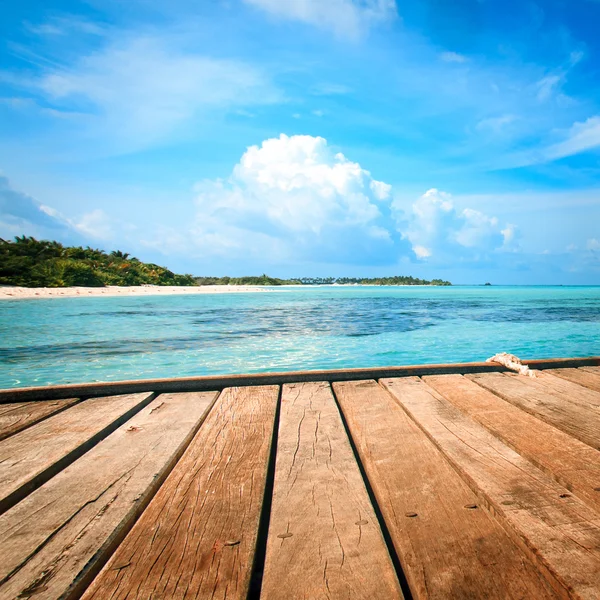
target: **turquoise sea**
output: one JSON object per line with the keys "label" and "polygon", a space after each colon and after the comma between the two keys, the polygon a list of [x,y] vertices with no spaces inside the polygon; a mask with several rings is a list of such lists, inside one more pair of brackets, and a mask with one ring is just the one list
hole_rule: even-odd
{"label": "turquoise sea", "polygon": [[600,287],[387,287],[355,286],[351,287],[277,288],[261,293],[186,295],[118,298],[106,297],[0,301],[0,384],[1,388],[80,382],[311,369],[327,369],[483,360],[500,351],[508,351],[525,359],[600,355]]}

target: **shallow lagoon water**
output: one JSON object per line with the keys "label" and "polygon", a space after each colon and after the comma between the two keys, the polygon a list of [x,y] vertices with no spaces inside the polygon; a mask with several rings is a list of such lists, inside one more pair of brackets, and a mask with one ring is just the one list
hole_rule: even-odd
{"label": "shallow lagoon water", "polygon": [[356,286],[348,287],[286,288],[260,293],[135,297],[97,297],[1,301],[0,306],[0,388],[128,379],[278,371],[383,366],[483,360],[500,351],[512,352],[523,358],[540,358],[600,355],[600,287],[388,287]]}

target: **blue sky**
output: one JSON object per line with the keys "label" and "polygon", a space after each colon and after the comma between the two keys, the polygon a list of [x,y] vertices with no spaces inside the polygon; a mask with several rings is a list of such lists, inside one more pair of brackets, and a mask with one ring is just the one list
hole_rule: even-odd
{"label": "blue sky", "polygon": [[0,33],[0,237],[25,234],[108,249],[118,248],[182,272],[204,275],[267,273],[278,276],[409,275],[447,278],[457,283],[600,284],[600,267],[600,2],[596,0],[410,0],[132,0],[126,3],[111,0],[24,0],[4,4]]}

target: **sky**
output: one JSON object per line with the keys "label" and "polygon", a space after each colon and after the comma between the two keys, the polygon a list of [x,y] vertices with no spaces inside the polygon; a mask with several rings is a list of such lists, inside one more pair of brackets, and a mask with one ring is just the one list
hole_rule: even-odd
{"label": "sky", "polygon": [[267,274],[278,277],[411,275],[469,284],[600,284],[600,0],[127,0],[3,0],[0,24],[0,238],[24,235],[110,250],[118,249],[181,272],[207,276]]}

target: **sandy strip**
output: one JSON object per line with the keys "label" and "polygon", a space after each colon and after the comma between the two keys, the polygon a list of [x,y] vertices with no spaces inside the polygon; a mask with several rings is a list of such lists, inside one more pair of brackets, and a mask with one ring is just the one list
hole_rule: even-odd
{"label": "sandy strip", "polygon": [[55,298],[68,297],[126,296],[175,295],[262,292],[273,291],[260,286],[235,286],[231,285],[199,286],[147,286],[110,286],[103,288],[75,287],[55,288],[0,287],[0,300]]}

